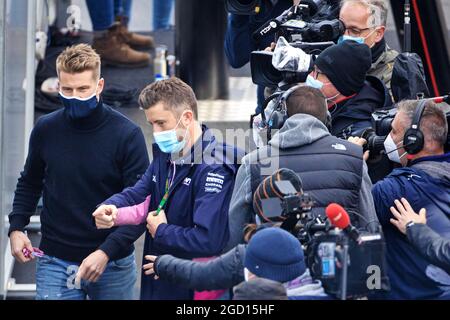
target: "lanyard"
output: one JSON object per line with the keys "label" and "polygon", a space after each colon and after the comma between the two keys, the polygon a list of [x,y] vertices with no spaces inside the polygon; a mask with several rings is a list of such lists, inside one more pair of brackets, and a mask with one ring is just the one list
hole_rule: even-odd
{"label": "lanyard", "polygon": [[173,164],[173,171],[172,178],[169,183],[169,181],[170,171],[168,174],[165,184],[165,192],[163,197],[159,204],[157,209],[155,213],[152,215],[157,216],[164,207],[167,201],[169,194],[169,190],[174,181],[176,172],[176,166],[174,162]]}

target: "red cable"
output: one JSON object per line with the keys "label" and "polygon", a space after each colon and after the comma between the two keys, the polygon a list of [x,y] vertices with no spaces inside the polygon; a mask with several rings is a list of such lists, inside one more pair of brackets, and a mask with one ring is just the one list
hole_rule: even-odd
{"label": "red cable", "polygon": [[416,18],[420,36],[422,43],[424,51],[425,58],[429,71],[432,84],[435,96],[439,96],[439,92],[437,83],[433,67],[432,67],[430,55],[428,50],[428,46],[426,40],[424,31],[419,11],[416,0],[412,0],[413,8],[414,6],[414,11]]}

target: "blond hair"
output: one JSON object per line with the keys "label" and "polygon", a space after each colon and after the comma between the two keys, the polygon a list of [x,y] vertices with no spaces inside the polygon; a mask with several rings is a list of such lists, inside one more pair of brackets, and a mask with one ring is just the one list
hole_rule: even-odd
{"label": "blond hair", "polygon": [[59,55],[56,61],[57,73],[59,77],[61,71],[72,74],[76,73],[80,73],[85,71],[92,70],[93,72],[94,79],[98,79],[100,75],[101,62],[100,57],[90,45],[86,44],[79,44],[67,48]]}

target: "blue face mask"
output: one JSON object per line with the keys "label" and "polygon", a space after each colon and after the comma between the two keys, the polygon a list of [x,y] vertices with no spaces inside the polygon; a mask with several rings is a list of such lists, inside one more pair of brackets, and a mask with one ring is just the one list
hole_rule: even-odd
{"label": "blue face mask", "polygon": [[357,37],[348,35],[343,35],[341,36],[340,36],[337,43],[339,44],[345,41],[349,40],[354,41],[361,44],[364,44],[365,38],[361,37]]}
{"label": "blue face mask", "polygon": [[316,79],[310,75],[308,75],[306,80],[306,84],[307,86],[315,88],[321,90],[324,84],[321,81]]}
{"label": "blue face mask", "polygon": [[[90,115],[98,105],[97,97],[95,92],[89,97],[85,98],[73,97],[69,97],[65,96],[62,92],[59,92],[60,98],[68,114],[71,119],[77,119],[84,118]],[[98,83],[97,86],[98,88]]]}
{"label": "blue face mask", "polygon": [[178,138],[176,130],[181,120],[181,117],[174,129],[160,132],[155,132],[153,133],[155,141],[162,152],[167,153],[176,153],[182,150],[186,143],[186,137],[188,130],[187,128],[182,141],[178,141]]}

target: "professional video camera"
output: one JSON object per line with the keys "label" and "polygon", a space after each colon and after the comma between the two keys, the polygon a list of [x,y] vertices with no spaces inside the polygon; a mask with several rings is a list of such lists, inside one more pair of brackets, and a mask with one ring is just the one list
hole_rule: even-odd
{"label": "professional video camera", "polygon": [[339,204],[331,203],[325,210],[328,221],[335,228],[315,233],[306,249],[307,263],[313,278],[320,279],[325,290],[329,294],[342,299],[364,297],[368,295],[375,290],[389,290],[389,282],[386,275],[385,244],[381,231],[373,233],[358,229],[351,225],[349,215]]}
{"label": "professional video camera", "polygon": [[258,42],[264,37],[271,34],[275,34],[275,39],[281,36],[285,37],[290,42],[298,41],[307,42],[332,41],[337,39],[344,31],[344,26],[342,22],[337,19],[338,15],[338,7],[339,1],[311,0],[306,1],[302,0],[299,5],[295,5],[285,11],[279,16],[268,21],[252,34],[253,39]]}
{"label": "professional video camera", "polygon": [[[369,150],[372,157],[373,156],[377,156],[385,152],[384,147],[384,142],[387,136],[391,130],[391,125],[394,118],[397,112],[397,108],[394,108],[386,110],[378,110],[372,114],[372,128],[367,129],[363,132],[362,137],[368,142],[364,147],[364,151]],[[450,105],[450,95],[446,95],[440,97],[428,98],[425,100],[431,100],[436,103],[440,103],[444,102]],[[445,145],[445,150],[446,152],[450,151],[450,112],[447,112],[446,115],[449,131],[447,142]]]}
{"label": "professional video camera", "polygon": [[[285,38],[291,46],[301,49],[309,54],[318,54],[325,49],[333,44],[345,30],[343,23],[337,19],[339,12],[339,1],[333,0],[302,0],[298,6],[294,6],[284,12],[279,16],[266,22],[258,30],[253,33],[253,39],[257,42],[269,34],[274,34],[274,40],[276,42],[281,37]],[[289,83],[304,82],[308,72],[285,71],[281,72],[272,66],[272,53],[265,51],[253,51],[250,59],[252,75],[252,79],[255,84],[272,87],[276,86],[281,82]]]}
{"label": "professional video camera", "polygon": [[[302,192],[302,183],[298,176],[292,170],[283,168],[278,170],[272,175],[268,177],[253,190],[254,196],[254,207],[261,221],[273,223],[281,222],[281,228],[291,232],[299,220],[304,219],[309,215],[313,204],[312,198],[307,194]],[[253,175],[252,179],[256,180],[259,178]],[[261,176],[259,170],[255,175]],[[251,168],[254,169],[253,165]]]}
{"label": "professional video camera", "polygon": [[[327,215],[312,213],[313,199],[302,191],[302,183],[300,178],[291,170],[283,168],[263,180],[259,185],[254,193],[254,206],[260,220],[267,222],[282,222],[281,227],[294,234],[299,240],[305,251],[306,262],[313,278],[321,280],[326,293],[341,299],[364,297],[375,289],[388,291],[389,283],[385,273],[385,262],[384,257],[385,243],[381,232],[371,233],[357,229],[351,225],[349,216],[345,210],[337,204],[331,204],[325,209]],[[374,275],[374,282],[369,279],[370,275]]]}
{"label": "professional video camera", "polygon": [[[253,83],[267,87],[275,87],[277,86],[282,87],[285,85],[290,85],[296,83],[304,82],[310,70],[302,72],[294,71],[281,71],[276,69],[272,64],[273,52],[265,51],[253,51],[250,58],[251,74]],[[301,49],[308,54],[318,54],[327,48],[335,44],[334,42],[330,41],[318,42],[314,43],[306,42],[299,42],[289,43],[292,47]]]}
{"label": "professional video camera", "polygon": [[[275,6],[278,2],[278,0],[225,0],[225,7],[228,12],[232,14],[241,15],[255,15],[260,13],[262,6],[270,7]],[[303,12],[309,14],[314,15],[322,11],[327,2],[331,4],[339,4],[340,0],[301,0],[301,4],[305,7]]]}

